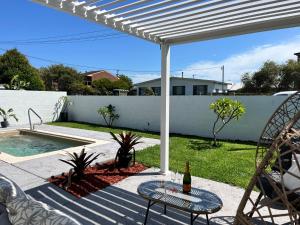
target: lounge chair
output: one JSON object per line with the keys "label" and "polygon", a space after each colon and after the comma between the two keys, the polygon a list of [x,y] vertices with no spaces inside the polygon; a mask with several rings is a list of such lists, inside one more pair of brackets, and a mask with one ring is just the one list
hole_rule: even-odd
{"label": "lounge chair", "polygon": [[0,225],[23,225],[27,224],[34,225],[39,225],[43,224],[48,225],[80,225],[80,223],[63,213],[58,210],[53,209],[41,202],[35,200],[29,196],[24,193],[15,183],[6,177],[0,174]]}
{"label": "lounge chair", "polygon": [[[300,93],[298,92],[285,100],[278,108],[269,120],[262,133],[257,147],[256,158],[256,171],[249,184],[242,199],[237,212],[234,225],[271,224],[299,224],[300,212]],[[256,199],[256,189],[261,191]],[[282,210],[279,211],[274,208],[279,206]]]}

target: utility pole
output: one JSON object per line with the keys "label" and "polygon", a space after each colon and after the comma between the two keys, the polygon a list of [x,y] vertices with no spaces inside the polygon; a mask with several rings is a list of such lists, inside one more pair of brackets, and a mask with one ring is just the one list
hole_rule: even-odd
{"label": "utility pole", "polygon": [[221,65],[222,75],[222,94],[224,94],[224,79],[225,73],[225,69],[224,64],[222,67]]}

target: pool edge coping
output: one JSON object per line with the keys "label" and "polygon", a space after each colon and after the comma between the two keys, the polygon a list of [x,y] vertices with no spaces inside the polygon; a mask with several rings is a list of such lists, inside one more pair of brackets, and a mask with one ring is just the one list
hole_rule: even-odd
{"label": "pool edge coping", "polygon": [[82,137],[75,135],[66,134],[57,132],[53,132],[41,130],[37,130],[31,131],[30,129],[26,128],[21,128],[19,130],[18,128],[14,129],[5,131],[0,131],[0,135],[4,133],[10,133],[16,131],[22,131],[38,133],[54,137],[63,138],[70,140],[81,141],[86,142],[90,142],[90,144],[67,148],[59,150],[46,153],[37,154],[37,155],[19,157],[8,154],[0,151],[0,160],[12,164],[31,160],[55,155],[67,156],[69,152],[70,153],[76,152],[77,153],[81,151],[84,147],[87,151],[93,150],[89,148],[101,145],[112,143],[112,142],[106,140],[102,140],[90,138]]}

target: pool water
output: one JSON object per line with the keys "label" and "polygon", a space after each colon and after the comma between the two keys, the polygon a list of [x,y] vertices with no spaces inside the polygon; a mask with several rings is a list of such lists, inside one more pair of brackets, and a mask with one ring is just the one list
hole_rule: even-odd
{"label": "pool water", "polygon": [[84,144],[84,143],[66,139],[52,137],[40,135],[36,135],[17,134],[13,135],[0,137],[0,152],[2,152],[18,157],[35,155],[60,150],[72,147],[76,147]]}

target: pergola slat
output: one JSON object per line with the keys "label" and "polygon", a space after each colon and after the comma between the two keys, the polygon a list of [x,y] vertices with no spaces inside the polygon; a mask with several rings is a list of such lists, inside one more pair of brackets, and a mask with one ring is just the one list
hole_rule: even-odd
{"label": "pergola slat", "polygon": [[228,4],[224,5],[219,5],[212,7],[205,8],[200,10],[193,10],[189,11],[186,13],[182,14],[176,13],[172,16],[165,17],[153,20],[154,21],[148,21],[144,22],[138,21],[131,21],[131,23],[137,24],[132,26],[136,28],[151,26],[150,25],[164,24],[162,23],[166,22],[171,22],[177,20],[184,19],[188,20],[189,18],[194,16],[194,17],[198,16],[200,17],[203,15],[209,16],[210,14],[217,15],[217,14],[226,16],[227,11],[228,12],[239,12],[239,10],[248,8],[249,9],[256,6],[260,6],[264,7],[275,2],[276,3],[278,3],[278,0],[268,0],[257,2],[256,2],[252,0],[241,0],[237,3],[229,2]]}
{"label": "pergola slat", "polygon": [[165,5],[175,2],[179,1],[181,0],[165,0],[160,2],[148,5],[144,7],[142,7],[118,14],[108,17],[111,18],[115,18],[120,17],[116,20],[119,22],[126,20],[128,20],[128,18],[120,18],[131,14],[134,14],[140,12],[146,11],[150,9]]}
{"label": "pergola slat", "polygon": [[[135,15],[122,19],[125,20],[131,20],[143,18],[149,16],[156,14],[157,14],[165,12],[182,8],[182,7],[194,4],[198,2],[202,2],[204,0],[188,0],[183,2],[182,2],[169,6],[164,7],[154,10],[148,12]],[[223,1],[225,0],[215,0],[213,1],[217,3]],[[205,6],[208,5],[206,2]],[[212,4],[211,2],[210,4]]]}
{"label": "pergola slat", "polygon": [[[192,6],[182,7],[182,3],[179,3],[175,5],[168,8],[166,7],[169,10],[163,10],[151,11],[138,16],[134,16],[126,18],[126,19],[132,21],[129,23],[137,23],[141,24],[150,21],[156,21],[161,18],[166,20],[172,16],[176,15],[177,16],[181,15],[181,14],[193,12],[199,9],[208,8],[212,6],[222,7],[226,6],[223,4],[227,4],[231,5],[232,3],[231,4],[227,3],[221,3],[219,2],[224,2],[224,0],[214,0],[210,1],[197,4]],[[236,1],[232,4],[237,4],[237,5],[241,4],[246,1],[246,2],[250,2],[252,0],[239,0],[241,1]],[[157,13],[157,12],[162,12],[158,14]]]}
{"label": "pergola slat", "polygon": [[263,18],[267,19],[273,16],[288,14],[294,13],[300,10],[300,3],[296,4],[298,5],[295,5],[287,7],[279,8],[274,12],[274,10],[272,9],[259,11],[255,11],[252,13],[247,13],[236,16],[231,17],[227,17],[224,19],[222,18],[215,20],[204,22],[202,22],[200,26],[198,22],[198,21],[188,25],[178,26],[174,28],[164,28],[166,29],[161,28],[159,31],[151,32],[150,32],[146,30],[143,32],[148,33],[152,35],[156,35],[160,36],[173,33],[175,34],[185,30],[189,30],[192,29],[194,30],[206,27],[208,28],[222,25],[233,24],[239,22],[244,22],[253,20]]}
{"label": "pergola slat", "polygon": [[160,23],[160,25],[158,28],[157,24],[148,26],[143,26],[137,30],[142,30],[147,33],[175,28],[183,27],[194,24],[201,24],[206,22],[213,21],[220,19],[226,20],[234,16],[238,17],[242,17],[247,14],[263,12],[278,12],[287,8],[292,8],[300,2],[297,0],[292,0],[290,1],[284,1],[280,3],[274,2],[276,3],[271,3],[267,5],[260,6],[250,4],[246,4],[241,6],[230,8],[223,10],[216,10],[212,12],[208,12],[195,15],[178,19],[173,20],[166,22]]}
{"label": "pergola slat", "polygon": [[[173,38],[171,37],[175,35],[179,35],[182,33],[201,32],[205,31],[209,29],[219,29],[228,25],[228,27],[236,26],[238,25],[239,26],[243,24],[248,24],[254,21],[256,22],[260,21],[264,21],[267,19],[272,19],[277,18],[284,15],[287,12],[282,12],[278,13],[272,13],[270,17],[270,15],[262,15],[253,17],[250,17],[234,21],[231,21],[214,25],[206,26],[195,26],[191,28],[184,28],[177,30],[166,32],[159,33],[162,39],[167,38]],[[298,13],[300,12],[299,8],[292,10],[288,11],[288,13],[293,14]],[[253,21],[250,20],[252,19]]]}
{"label": "pergola slat", "polygon": [[167,36],[162,38],[162,42],[170,44],[170,45],[175,44],[180,44],[193,42],[198,41],[209,40],[213,39],[226,37],[239,35],[259,32],[294,27],[300,26],[300,12],[292,15],[279,17],[280,18],[274,18],[270,20],[262,20],[254,22],[253,21],[246,23],[235,25],[220,27],[215,27],[214,30],[210,29],[203,30],[200,32],[192,32],[182,33],[171,36]]}

